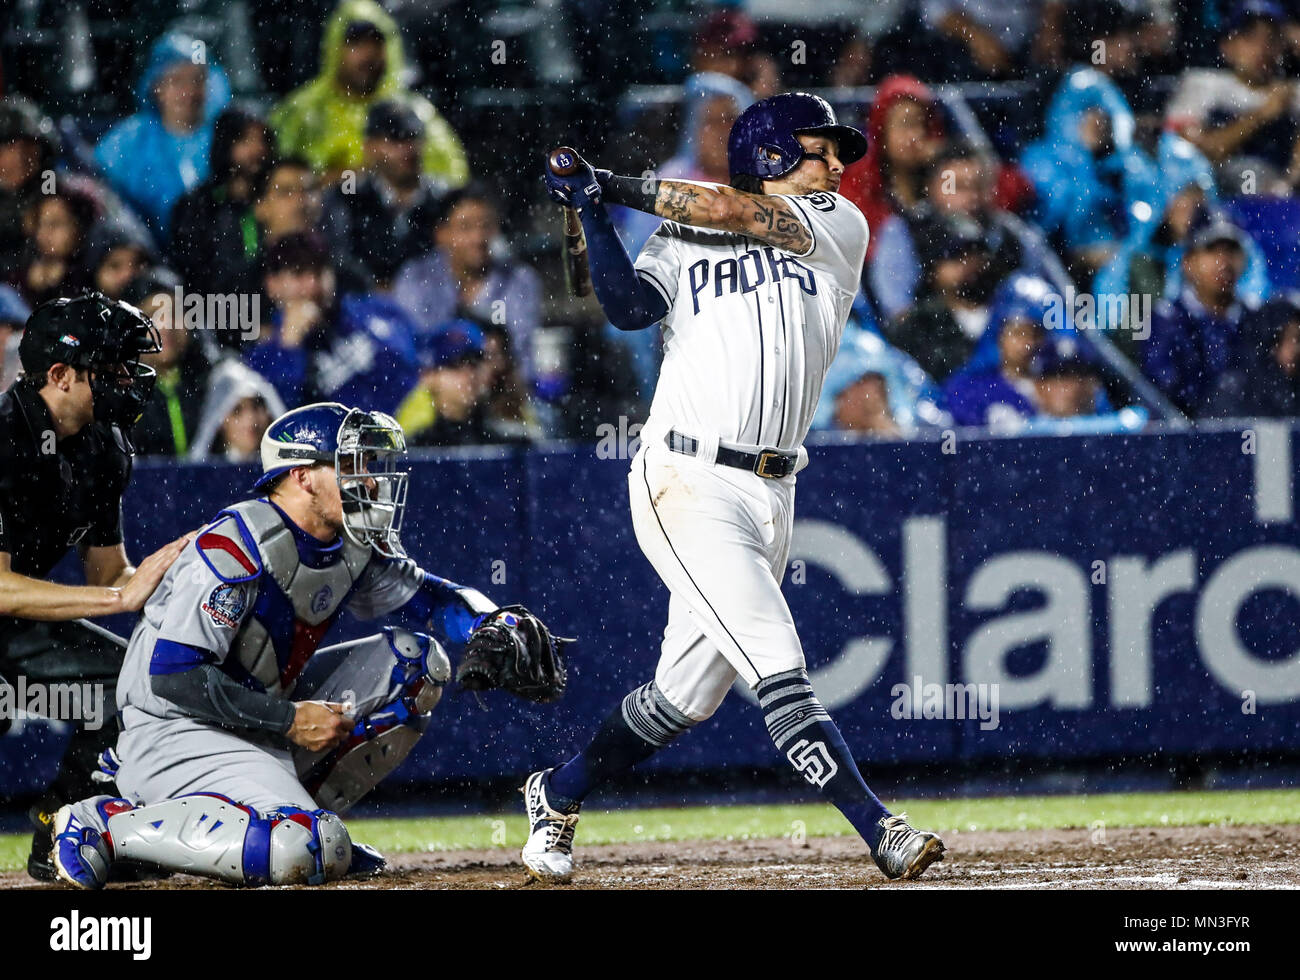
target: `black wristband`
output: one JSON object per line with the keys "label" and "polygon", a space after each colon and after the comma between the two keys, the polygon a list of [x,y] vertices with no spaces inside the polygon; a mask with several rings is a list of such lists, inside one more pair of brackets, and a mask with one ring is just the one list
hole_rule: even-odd
{"label": "black wristband", "polygon": [[659,178],[643,177],[639,178],[616,175],[612,175],[605,181],[602,191],[602,198],[605,202],[628,207],[641,211],[653,214],[660,185]]}

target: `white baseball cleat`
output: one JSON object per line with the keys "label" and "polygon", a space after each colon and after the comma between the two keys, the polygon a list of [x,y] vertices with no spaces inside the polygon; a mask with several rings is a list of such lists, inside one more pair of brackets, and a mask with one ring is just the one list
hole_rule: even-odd
{"label": "white baseball cleat", "polygon": [[566,814],[558,811],[551,806],[546,796],[544,782],[546,776],[554,770],[548,769],[531,774],[522,788],[531,829],[529,837],[521,853],[522,860],[530,875],[540,881],[561,883],[569,881],[573,870],[572,844],[579,815],[577,811]]}
{"label": "white baseball cleat", "polygon": [[907,823],[905,813],[882,818],[879,822],[881,836],[872,855],[881,871],[889,878],[910,880],[919,877],[931,864],[942,860],[945,848],[941,839],[932,832],[916,830]]}

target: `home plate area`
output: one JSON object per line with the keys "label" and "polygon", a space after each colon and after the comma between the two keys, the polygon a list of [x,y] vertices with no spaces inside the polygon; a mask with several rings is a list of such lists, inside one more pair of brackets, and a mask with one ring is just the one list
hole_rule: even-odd
{"label": "home plate area", "polygon": [[[1220,826],[1011,831],[946,832],[947,855],[916,882],[890,882],[879,873],[856,837],[669,842],[655,842],[579,847],[576,875],[568,885],[541,885],[528,878],[513,848],[393,854],[387,872],[366,880],[344,880],[323,887],[339,889],[653,889],[851,889],[874,888],[933,889],[1247,889],[1300,887],[1300,826],[1292,825]],[[111,889],[196,889],[229,887],[185,874],[163,880],[110,884]],[[0,876],[0,888],[47,888],[16,872]]]}

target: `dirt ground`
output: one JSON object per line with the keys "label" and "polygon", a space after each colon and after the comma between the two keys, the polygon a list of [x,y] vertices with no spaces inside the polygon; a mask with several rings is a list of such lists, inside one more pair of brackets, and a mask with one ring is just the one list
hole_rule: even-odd
{"label": "dirt ground", "polygon": [[[529,882],[514,850],[463,851],[394,855],[388,872],[367,881],[339,881],[326,887],[345,889],[500,889],[562,887],[581,889],[991,888],[998,889],[1227,889],[1300,888],[1300,825],[1115,829],[948,833],[946,857],[916,882],[889,882],[881,876],[855,838],[810,839],[797,844],[789,839],[712,842],[668,842],[579,847],[579,869],[569,886],[545,886]],[[110,885],[114,888],[208,888],[225,886],[179,874],[164,881]],[[47,888],[18,873],[0,874],[0,888]]]}

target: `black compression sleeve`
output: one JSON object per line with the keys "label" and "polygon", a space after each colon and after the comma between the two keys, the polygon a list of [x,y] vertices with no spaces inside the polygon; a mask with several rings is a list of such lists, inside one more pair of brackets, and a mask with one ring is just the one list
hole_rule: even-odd
{"label": "black compression sleeve", "polygon": [[593,287],[607,317],[616,328],[628,331],[642,329],[660,321],[668,311],[668,304],[657,289],[638,276],[635,267],[615,229],[609,213],[602,203],[598,206],[582,208],[581,221],[587,240]]}
{"label": "black compression sleeve", "polygon": [[247,689],[224,673],[215,664],[202,664],[187,671],[152,675],[150,680],[153,693],[177,705],[198,719],[227,728],[263,730],[285,735],[292,726],[296,710],[292,702]]}
{"label": "black compression sleeve", "polygon": [[655,203],[661,182],[655,178],[641,178],[612,175],[604,181],[602,189],[602,198],[605,202],[624,206],[651,214],[655,214]]}

